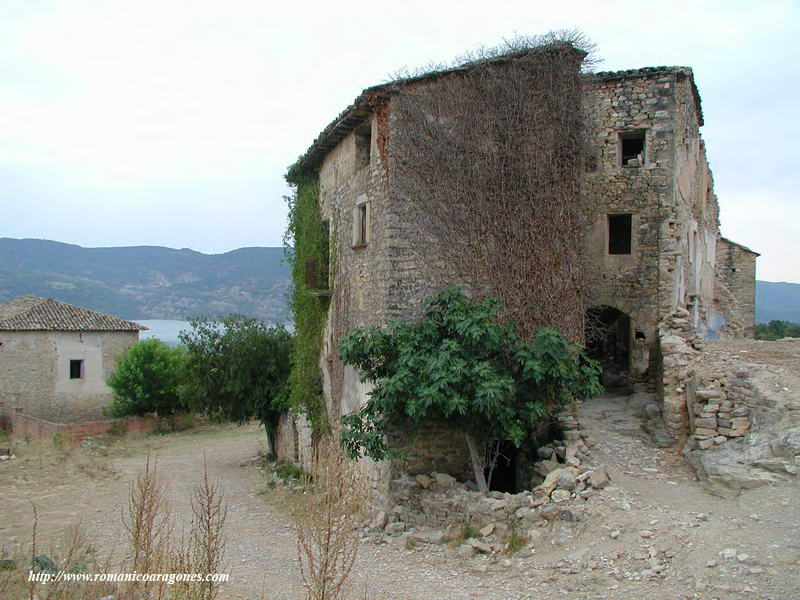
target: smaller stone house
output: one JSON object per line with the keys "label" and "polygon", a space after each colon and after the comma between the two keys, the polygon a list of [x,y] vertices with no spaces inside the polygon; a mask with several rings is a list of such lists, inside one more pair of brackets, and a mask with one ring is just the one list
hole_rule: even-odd
{"label": "smaller stone house", "polygon": [[0,414],[20,409],[26,415],[63,423],[86,421],[101,418],[102,408],[112,401],[112,393],[106,382],[107,377],[113,372],[120,354],[139,340],[139,332],[147,328],[133,322],[47,298],[24,296],[0,304]]}

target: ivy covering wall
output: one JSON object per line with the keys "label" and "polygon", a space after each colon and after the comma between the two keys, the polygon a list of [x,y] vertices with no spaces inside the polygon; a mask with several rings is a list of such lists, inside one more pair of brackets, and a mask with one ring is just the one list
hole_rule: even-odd
{"label": "ivy covering wall", "polygon": [[330,301],[327,291],[330,253],[328,227],[320,216],[318,178],[313,175],[297,173],[296,169],[291,169],[286,177],[294,192],[287,200],[289,206],[288,225],[284,240],[292,275],[289,303],[295,329],[295,340],[291,357],[291,371],[289,376],[290,402],[293,409],[306,415],[314,431],[319,431],[327,426],[327,422],[320,364],[323,334],[327,318]]}

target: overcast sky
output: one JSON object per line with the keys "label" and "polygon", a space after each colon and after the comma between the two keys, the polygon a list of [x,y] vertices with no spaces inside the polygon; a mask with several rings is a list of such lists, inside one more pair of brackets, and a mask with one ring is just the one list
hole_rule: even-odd
{"label": "overcast sky", "polygon": [[378,3],[245,0],[69,0],[0,0],[0,236],[46,238],[89,246],[158,245],[216,253],[244,246],[279,246],[286,221],[284,172],[323,129],[363,88],[380,83],[399,68],[446,60],[481,44],[494,45],[505,37],[579,27],[597,44],[601,71],[665,65],[691,65],[701,94],[706,125],[702,128],[720,202],[723,234],[760,252],[759,279],[800,282],[798,188],[799,92],[797,70],[800,4],[797,0],[625,2],[607,1],[416,1]]}

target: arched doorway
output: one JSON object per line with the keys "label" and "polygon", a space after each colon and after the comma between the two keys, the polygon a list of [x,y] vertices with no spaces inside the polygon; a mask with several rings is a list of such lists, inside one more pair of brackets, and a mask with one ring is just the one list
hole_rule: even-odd
{"label": "arched doorway", "polygon": [[627,314],[613,307],[603,305],[590,308],[587,312],[585,321],[586,331],[586,346],[588,355],[599,362],[602,367],[602,384],[607,387],[613,387],[628,384],[631,356],[631,319]]}

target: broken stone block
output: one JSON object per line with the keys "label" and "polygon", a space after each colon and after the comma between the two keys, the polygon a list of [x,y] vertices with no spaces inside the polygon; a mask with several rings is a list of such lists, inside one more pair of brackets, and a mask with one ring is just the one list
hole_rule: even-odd
{"label": "broken stone block", "polygon": [[456,483],[456,479],[450,475],[446,473],[432,473],[435,479],[437,484],[444,487],[448,487],[452,486]]}
{"label": "broken stone block", "polygon": [[711,418],[699,418],[695,420],[695,427],[698,428],[716,429],[718,420],[715,416]]}
{"label": "broken stone block", "polygon": [[574,474],[566,469],[562,469],[561,474],[557,482],[556,488],[571,491],[575,488],[576,483]]}
{"label": "broken stone block", "polygon": [[443,531],[445,541],[452,541],[460,538],[463,531],[463,525],[454,523],[450,523]]}
{"label": "broken stone block", "polygon": [[596,469],[590,473],[589,478],[589,482],[592,487],[596,489],[601,489],[607,486],[610,481],[610,478],[606,470],[602,469]]}
{"label": "broken stone block", "polygon": [[398,535],[404,531],[405,531],[405,523],[399,521],[391,523],[386,526],[384,531],[387,535],[394,536]]}
{"label": "broken stone block", "polygon": [[482,537],[486,537],[493,534],[495,531],[496,527],[494,523],[491,523],[480,529],[479,528],[479,532]]}
{"label": "broken stone block", "polygon": [[697,427],[694,432],[696,436],[710,436],[712,437],[718,434],[716,427],[712,429],[710,428],[703,428]]}
{"label": "broken stone block", "polygon": [[388,521],[388,517],[386,512],[382,511],[370,522],[370,528],[374,530],[383,530],[386,526]]}
{"label": "broken stone block", "polygon": [[419,531],[412,534],[411,538],[419,542],[428,544],[437,545],[444,543],[444,534],[440,531]]}
{"label": "broken stone block", "polygon": [[571,498],[571,494],[569,491],[562,489],[555,489],[551,494],[551,500],[555,503],[559,504],[567,502]]}
{"label": "broken stone block", "polygon": [[468,544],[463,544],[459,546],[457,551],[458,555],[463,558],[470,558],[476,555],[477,551],[474,547]]}
{"label": "broken stone block", "polygon": [[715,443],[713,438],[707,438],[709,439],[705,439],[699,440],[698,445],[700,449],[707,449],[712,447],[716,444]]}
{"label": "broken stone block", "polygon": [[416,481],[419,483],[422,488],[426,489],[430,488],[433,481],[431,477],[423,474],[420,474],[415,476]]}
{"label": "broken stone block", "polygon": [[564,471],[566,471],[574,477],[577,473],[577,469],[573,467],[566,467],[559,469],[555,469],[548,474],[544,482],[535,488],[534,493],[534,500],[539,496],[535,495],[537,491],[542,491],[545,495],[550,496],[552,492],[557,486],[560,479]]}
{"label": "broken stone block", "polygon": [[486,554],[490,554],[492,551],[491,544],[475,538],[469,538],[466,543],[479,553]]}

